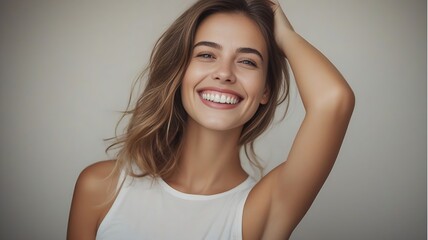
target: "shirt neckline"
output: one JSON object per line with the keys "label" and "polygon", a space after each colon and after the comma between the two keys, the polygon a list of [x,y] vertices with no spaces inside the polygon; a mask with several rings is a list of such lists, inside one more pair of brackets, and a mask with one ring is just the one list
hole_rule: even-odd
{"label": "shirt neckline", "polygon": [[247,188],[247,187],[251,186],[252,178],[248,175],[247,179],[235,187],[231,189],[224,192],[215,194],[209,195],[191,194],[182,192],[177,190],[172,187],[161,178],[158,179],[159,182],[161,186],[165,191],[174,196],[181,199],[190,200],[208,200],[217,199],[237,192]]}

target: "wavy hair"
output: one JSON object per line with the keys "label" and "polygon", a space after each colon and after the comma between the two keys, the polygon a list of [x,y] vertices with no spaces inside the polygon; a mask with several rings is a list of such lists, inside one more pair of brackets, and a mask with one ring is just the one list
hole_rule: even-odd
{"label": "wavy hair", "polygon": [[[133,107],[129,104],[120,121],[129,116],[129,122],[123,134],[114,138],[114,142],[105,151],[118,147],[116,166],[116,171],[125,166],[131,176],[140,177],[147,175],[166,178],[174,173],[182,150],[182,139],[186,124],[187,114],[181,102],[180,87],[193,50],[194,38],[199,25],[207,16],[217,13],[242,13],[251,19],[258,25],[265,40],[268,52],[267,87],[270,94],[268,103],[260,106],[252,118],[244,125],[239,141],[239,146],[243,147],[246,155],[252,165],[262,170],[254,149],[254,141],[268,128],[274,117],[276,107],[287,99],[289,94],[289,77],[288,66],[284,55],[275,42],[274,33],[274,15],[269,0],[200,0],[188,9],[164,32],[156,43],[150,57],[149,64],[138,80],[147,79],[146,86]],[[137,173],[131,168],[134,163],[140,169]]]}

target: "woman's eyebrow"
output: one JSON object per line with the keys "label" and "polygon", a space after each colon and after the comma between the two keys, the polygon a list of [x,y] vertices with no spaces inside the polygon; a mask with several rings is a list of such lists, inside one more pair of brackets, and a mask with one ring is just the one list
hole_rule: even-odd
{"label": "woman's eyebrow", "polygon": [[222,48],[223,47],[219,44],[214,42],[206,41],[201,41],[197,43],[196,43],[193,48],[195,48],[199,46],[205,46],[210,47],[221,50]]}
{"label": "woman's eyebrow", "polygon": [[[247,53],[254,54],[258,55],[261,59],[262,61],[264,60],[262,54],[257,50],[253,48],[245,47],[241,47],[243,48],[238,48],[236,52],[239,53]],[[204,46],[211,47],[220,50],[224,48],[219,44],[214,42],[206,41],[201,41],[197,43],[196,43],[193,48],[195,48],[199,46]]]}
{"label": "woman's eyebrow", "polygon": [[251,48],[246,47],[242,48],[238,48],[237,52],[240,53],[249,53],[258,55],[261,59],[262,61],[264,60],[262,55],[258,50]]}

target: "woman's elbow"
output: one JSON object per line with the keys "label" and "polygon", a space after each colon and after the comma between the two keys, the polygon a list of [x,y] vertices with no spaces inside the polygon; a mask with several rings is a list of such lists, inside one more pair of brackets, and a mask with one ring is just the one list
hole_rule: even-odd
{"label": "woman's elbow", "polygon": [[336,87],[332,89],[321,98],[314,105],[314,109],[320,110],[325,113],[327,111],[335,114],[336,115],[347,116],[351,116],[355,106],[355,95],[353,91],[347,83],[343,86]]}

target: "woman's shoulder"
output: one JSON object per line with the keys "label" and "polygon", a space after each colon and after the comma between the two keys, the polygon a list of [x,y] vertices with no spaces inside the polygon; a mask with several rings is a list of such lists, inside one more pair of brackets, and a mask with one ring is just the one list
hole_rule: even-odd
{"label": "woman's shoulder", "polygon": [[100,161],[92,164],[83,169],[78,178],[76,184],[76,188],[82,192],[87,196],[92,198],[94,197],[99,198],[105,200],[108,195],[115,191],[118,178],[120,173],[117,169],[117,164],[116,160],[107,160],[103,161]]}
{"label": "woman's shoulder", "polygon": [[78,178],[78,181],[81,181],[90,184],[97,184],[97,183],[106,179],[113,176],[111,175],[115,173],[115,171],[114,173],[116,167],[117,161],[115,160],[103,160],[105,161],[100,161],[92,164],[83,169]]}
{"label": "woman's shoulder", "polygon": [[87,236],[93,236],[97,230],[98,226],[108,210],[114,198],[116,187],[120,173],[117,169],[117,162],[114,160],[107,160],[94,163],[85,168],[80,174],[76,182],[70,212],[68,230],[68,235],[69,239],[82,239]]}

